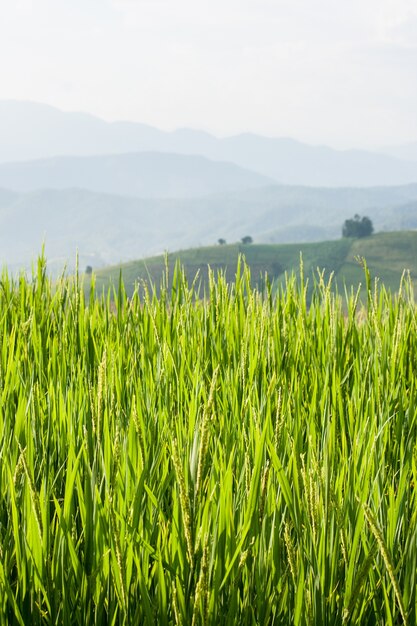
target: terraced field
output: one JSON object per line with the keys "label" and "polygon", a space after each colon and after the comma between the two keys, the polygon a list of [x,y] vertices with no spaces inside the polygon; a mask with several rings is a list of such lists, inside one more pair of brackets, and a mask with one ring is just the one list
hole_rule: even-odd
{"label": "terraced field", "polygon": [[[271,281],[285,282],[285,273],[299,273],[300,253],[302,256],[305,274],[310,280],[311,286],[317,276],[317,269],[325,272],[328,278],[333,272],[333,282],[343,294],[345,286],[356,289],[360,283],[364,285],[362,265],[357,259],[365,257],[372,276],[379,279],[393,293],[398,290],[404,269],[410,270],[413,281],[417,276],[417,231],[398,231],[400,232],[379,233],[363,239],[343,239],[318,243],[267,245],[254,244],[250,245],[235,244],[192,249],[168,254],[167,259],[162,256],[132,262],[96,271],[96,285],[98,290],[107,289],[110,285],[117,286],[121,272],[127,294],[132,295],[136,282],[146,280],[158,285],[166,269],[166,259],[171,274],[176,262],[181,261],[190,284],[198,272],[202,291],[208,287],[208,266],[215,271],[222,270],[228,280],[233,282],[239,257],[242,254],[251,270],[252,285],[262,286],[266,272]],[[366,296],[363,289],[361,295]]]}

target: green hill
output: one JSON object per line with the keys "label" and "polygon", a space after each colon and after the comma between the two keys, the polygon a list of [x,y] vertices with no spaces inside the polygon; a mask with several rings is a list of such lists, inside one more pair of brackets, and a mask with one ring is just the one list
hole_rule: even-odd
{"label": "green hill", "polygon": [[16,193],[0,189],[0,263],[17,272],[23,268],[29,270],[44,242],[49,271],[56,276],[65,266],[72,272],[77,250],[81,268],[91,264],[96,269],[140,258],[144,259],[167,250],[179,250],[212,245],[221,237],[232,243],[249,233],[257,243],[270,244],[318,242],[339,239],[344,221],[356,214],[370,217],[377,232],[417,229],[417,184],[401,187],[387,187],[360,189],[337,189],[272,186],[248,191],[216,194],[198,198],[139,198],[92,192],[84,189],[48,189],[27,193]]}
{"label": "green hill", "polygon": [[230,282],[234,279],[239,256],[243,255],[250,269],[253,283],[261,285],[266,272],[271,280],[284,281],[286,273],[299,273],[301,254],[303,262],[305,276],[313,277],[317,273],[317,269],[324,270],[328,278],[333,271],[335,283],[342,292],[345,286],[357,288],[360,283],[364,284],[364,273],[357,257],[365,257],[372,277],[377,278],[393,292],[398,290],[402,273],[405,269],[409,270],[413,279],[417,279],[417,231],[400,231],[402,232],[379,233],[367,238],[359,239],[343,239],[318,243],[275,245],[239,244],[197,248],[151,258],[102,269],[96,272],[96,287],[99,292],[111,285],[117,286],[121,274],[128,295],[132,294],[135,284],[144,280],[159,285],[168,261],[169,276],[173,275],[173,270],[177,261],[183,265],[188,281],[192,282],[198,271],[203,290],[207,282],[209,266],[214,272],[223,271]]}

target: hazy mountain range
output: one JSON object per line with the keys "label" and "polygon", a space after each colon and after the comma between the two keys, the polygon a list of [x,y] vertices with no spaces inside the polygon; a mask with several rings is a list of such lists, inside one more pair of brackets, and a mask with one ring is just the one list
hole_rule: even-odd
{"label": "hazy mountain range", "polygon": [[230,191],[237,191],[271,185],[274,181],[266,177],[242,168],[232,163],[212,161],[200,156],[150,152],[136,153],[104,156],[60,157],[30,161],[0,164],[0,186],[10,188],[17,191],[30,191],[42,189],[58,189],[79,188],[99,192],[149,198],[154,197],[172,197],[177,198],[203,196],[209,194]]}
{"label": "hazy mountain range", "polygon": [[21,194],[0,190],[0,261],[15,269],[27,264],[39,253],[44,240],[51,269],[59,271],[67,261],[68,268],[74,267],[75,251],[79,250],[80,268],[88,264],[97,267],[152,255],[167,250],[171,251],[216,243],[219,237],[233,243],[249,233],[257,242],[271,243],[301,242],[340,238],[343,220],[357,212],[371,215],[377,230],[390,230],[404,228],[417,228],[417,185],[400,187],[359,189],[325,189],[301,187],[276,186],[197,198],[157,199],[131,198],[76,189],[68,190],[44,190]]}
{"label": "hazy mountain range", "polygon": [[417,161],[417,142],[411,142],[406,144],[397,146],[392,146],[384,148],[381,152],[395,157],[399,159],[411,161]]}
{"label": "hazy mountain range", "polygon": [[80,255],[80,264],[102,265],[192,246],[215,243],[219,237],[233,242],[248,234],[261,242],[302,242],[339,237],[344,219],[358,213],[370,216],[377,230],[386,229],[417,228],[417,143],[387,149],[385,154],[362,151],[339,151],[326,147],[309,146],[290,139],[272,139],[247,134],[223,139],[198,131],[184,129],[169,133],[136,123],[122,122],[109,123],[84,113],[65,113],[49,106],[22,102],[0,101],[0,261],[15,269],[29,264],[39,252],[43,241],[52,267],[73,266],[76,249]]}
{"label": "hazy mountain range", "polygon": [[312,146],[287,138],[268,138],[250,134],[243,134],[226,138],[219,138],[204,132],[187,129],[165,132],[142,124],[127,122],[117,122],[109,123],[93,116],[82,113],[65,113],[47,105],[24,102],[0,101],[0,162],[28,160],[58,156],[83,156],[121,154],[132,152],[159,152],[176,154],[199,155],[217,161],[227,161],[266,176],[281,184],[324,186],[361,186],[396,185],[417,182],[417,144],[392,149],[395,156],[358,150],[339,151],[323,146]]}

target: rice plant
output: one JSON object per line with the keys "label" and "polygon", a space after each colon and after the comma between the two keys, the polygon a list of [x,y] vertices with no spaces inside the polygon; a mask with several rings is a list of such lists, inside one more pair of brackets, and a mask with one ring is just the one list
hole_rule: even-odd
{"label": "rice plant", "polygon": [[235,624],[411,625],[417,623],[417,507],[415,489],[417,478],[417,319],[411,282],[405,277],[395,298],[372,282],[364,266],[368,298],[363,308],[354,292],[339,298],[320,272],[308,303],[305,279],[290,277],[276,294],[268,283],[261,293],[252,288],[248,270],[240,263],[233,285],[211,273],[209,294],[200,294],[196,282],[190,288],[179,266],[157,291],[145,286],[128,300],[122,286],[112,294],[85,294],[78,277],[50,284],[42,258],[33,277],[13,280],[4,272],[0,285],[0,624],[135,624],[160,625]]}

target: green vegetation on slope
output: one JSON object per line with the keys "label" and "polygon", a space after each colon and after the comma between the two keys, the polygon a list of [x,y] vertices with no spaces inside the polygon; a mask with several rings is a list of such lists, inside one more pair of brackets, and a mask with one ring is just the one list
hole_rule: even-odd
{"label": "green vegetation on slope", "polygon": [[[239,244],[208,247],[182,251],[166,255],[171,275],[176,263],[180,260],[191,283],[199,271],[203,290],[208,284],[208,265],[215,273],[219,270],[224,271],[228,282],[234,279],[239,256],[243,254],[247,263],[251,270],[252,284],[261,286],[266,272],[270,280],[278,280],[281,284],[285,279],[285,273],[298,273],[301,253],[305,274],[311,278],[311,288],[317,269],[326,271],[326,275],[334,274],[334,282],[343,294],[345,285],[356,289],[363,280],[363,269],[357,258],[366,258],[371,274],[380,280],[393,292],[398,290],[403,270],[409,269],[413,278],[417,276],[417,231],[403,232],[381,233],[362,239],[344,239],[317,243],[269,245],[245,245]],[[121,273],[128,295],[132,295],[136,283],[144,280],[159,284],[166,269],[166,257],[160,256],[141,261],[135,261],[115,267],[98,270],[96,277],[96,285],[98,291],[111,285],[117,286]]]}
{"label": "green vegetation on slope", "polygon": [[352,240],[350,250],[337,272],[337,278],[339,283],[344,279],[347,284],[357,285],[363,278],[363,271],[356,260],[357,256],[366,258],[367,263],[372,275],[380,281],[393,292],[398,290],[402,273],[405,269],[410,271],[413,282],[417,279],[417,231],[404,231],[400,232],[380,233],[364,240],[358,239]]}
{"label": "green vegetation on slope", "polygon": [[275,297],[250,290],[250,275],[239,271],[234,286],[211,279],[209,299],[196,299],[177,268],[170,293],[162,288],[160,297],[128,298],[120,288],[115,304],[93,296],[86,302],[77,281],[65,281],[51,288],[41,262],[36,279],[13,284],[3,275],[0,296],[0,624],[122,624],[167,625],[280,624],[382,625],[417,622],[417,499],[417,413],[416,396],[417,338],[414,300],[408,286],[396,299],[369,290],[367,315],[350,298],[346,312],[325,283],[318,284],[308,307],[303,283],[292,280]]}
{"label": "green vegetation on slope", "polygon": [[229,242],[240,241],[243,235],[251,235],[256,243],[316,242],[340,238],[344,219],[357,213],[371,217],[376,231],[391,231],[417,228],[417,185],[363,189],[337,189],[275,186],[238,192],[217,194],[196,198],[138,198],[91,192],[84,189],[46,190],[20,194],[0,190],[0,264],[17,271],[21,268],[31,268],[34,257],[45,242],[49,270],[57,277],[65,266],[73,272],[77,249],[82,266],[93,265],[96,269],[137,258],[147,258],[165,250],[184,250],[202,245],[210,245],[222,238]]}

